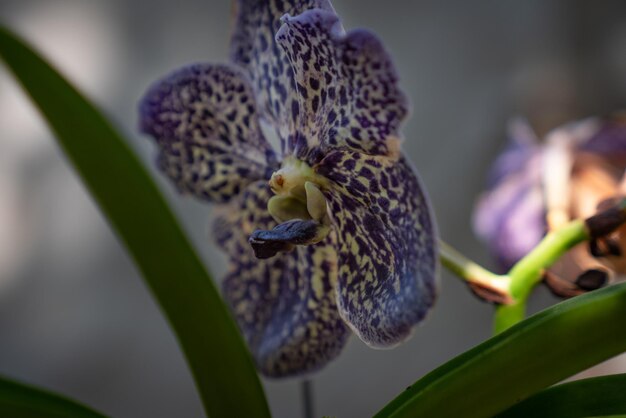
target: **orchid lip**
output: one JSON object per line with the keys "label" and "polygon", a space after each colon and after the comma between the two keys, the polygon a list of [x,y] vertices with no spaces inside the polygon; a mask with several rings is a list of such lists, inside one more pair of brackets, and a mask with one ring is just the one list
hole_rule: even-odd
{"label": "orchid lip", "polygon": [[271,230],[257,230],[249,237],[249,242],[253,249],[257,258],[270,258],[280,252],[289,252],[297,245],[311,245],[322,241],[330,231],[330,219],[327,212],[327,202],[317,183],[308,179],[324,182],[324,179],[314,173],[310,166],[301,161],[293,159],[287,159],[283,167],[272,175],[269,183],[270,187],[275,194],[268,202],[268,212],[279,224]]}
{"label": "orchid lip", "polygon": [[257,258],[264,259],[272,257],[278,253],[291,251],[297,245],[309,245],[318,243],[328,235],[329,228],[314,220],[303,220],[296,219],[280,224],[271,230],[258,230],[253,232],[249,239],[249,242]]}
{"label": "orchid lip", "polygon": [[279,223],[295,219],[307,220],[312,219],[323,225],[328,226],[330,222],[327,212],[327,204],[326,199],[321,189],[323,185],[327,185],[328,180],[316,173],[307,163],[289,156],[281,168],[272,174],[269,185],[275,195],[268,203],[268,210],[274,219]]}

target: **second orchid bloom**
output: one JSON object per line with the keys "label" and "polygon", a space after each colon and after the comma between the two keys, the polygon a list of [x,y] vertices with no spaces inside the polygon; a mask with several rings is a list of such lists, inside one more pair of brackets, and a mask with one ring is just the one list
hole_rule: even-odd
{"label": "second orchid bloom", "polygon": [[[537,139],[528,124],[519,120],[512,122],[510,130],[510,144],[494,163],[489,176],[488,189],[479,200],[474,217],[474,226],[478,235],[485,240],[502,269],[507,270],[537,245],[546,233],[557,229],[572,219],[585,219],[610,206],[617,199],[626,195],[626,120],[616,116],[608,119],[594,118],[567,124],[550,132],[544,140]],[[577,246],[570,251],[545,273],[545,281],[553,292],[561,296],[569,297],[603,286],[626,272],[626,235],[623,227],[610,236]]]}

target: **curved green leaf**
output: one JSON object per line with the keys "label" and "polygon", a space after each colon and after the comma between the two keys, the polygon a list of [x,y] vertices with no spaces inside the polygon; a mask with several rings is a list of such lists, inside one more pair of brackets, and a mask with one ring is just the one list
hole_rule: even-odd
{"label": "curved green leaf", "polygon": [[563,384],[549,388],[538,393],[500,414],[496,416],[499,418],[548,418],[559,417],[563,418],[606,417],[620,415],[626,415],[626,374],[620,374],[586,379]]}
{"label": "curved green leaf", "polygon": [[562,302],[533,316],[450,361],[427,375],[406,390],[375,416],[381,417],[491,417],[540,390],[604,360],[626,351],[626,332],[623,321],[626,316],[626,283],[593,292]]}
{"label": "curved green leaf", "polygon": [[6,379],[0,378],[0,416],[4,417],[19,418],[65,418],[69,417],[78,418],[104,418],[105,416],[64,397],[27,385]]}
{"label": "curved green leaf", "polygon": [[27,46],[8,31],[0,27],[0,55],[31,97],[48,122],[66,153],[131,254],[174,330],[192,371],[207,413],[215,417],[269,417],[267,404],[252,361],[234,323],[206,271],[151,178],[125,141],[99,112],[49,65]]}

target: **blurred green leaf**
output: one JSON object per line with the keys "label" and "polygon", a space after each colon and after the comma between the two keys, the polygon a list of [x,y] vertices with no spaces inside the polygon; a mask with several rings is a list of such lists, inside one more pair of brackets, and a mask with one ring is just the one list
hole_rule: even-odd
{"label": "blurred green leaf", "polygon": [[213,417],[269,417],[268,406],[252,361],[239,333],[209,275],[185,236],[152,179],[124,140],[94,106],[79,93],[48,64],[9,31],[0,27],[0,55],[30,96],[50,125],[65,152],[138,265],[176,334],[190,366],[207,413]]}
{"label": "blurred green leaf", "polygon": [[52,393],[20,383],[0,378],[0,416],[4,417],[19,418],[65,418],[69,417],[82,418],[103,418],[105,416],[73,401]]}
{"label": "blurred green leaf", "polygon": [[547,418],[560,417],[575,418],[626,415],[626,374],[613,375],[591,378],[558,385],[544,390],[523,401],[496,417],[500,418]]}
{"label": "blurred green leaf", "polygon": [[379,412],[375,417],[465,417],[491,417],[542,389],[604,360],[626,351],[626,330],[623,322],[626,317],[626,282],[576,297],[560,303],[533,316],[448,362],[427,375],[406,390]]}

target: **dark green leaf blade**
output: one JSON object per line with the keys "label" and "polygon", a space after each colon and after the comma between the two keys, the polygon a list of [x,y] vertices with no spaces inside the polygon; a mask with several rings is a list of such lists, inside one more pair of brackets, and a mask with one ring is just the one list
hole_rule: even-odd
{"label": "dark green leaf blade", "polygon": [[565,417],[575,418],[626,415],[626,374],[619,374],[585,379],[559,385],[546,389],[538,393],[498,415],[497,418],[524,418],[528,417],[539,418]]}
{"label": "dark green leaf blade", "polygon": [[19,418],[65,418],[69,417],[82,418],[104,418],[105,416],[67,398],[50,392],[27,385],[6,379],[0,377],[0,416],[4,417]]}
{"label": "dark green leaf blade", "polygon": [[626,351],[626,333],[622,322],[626,315],[626,282],[586,294],[563,302],[539,313],[457,357],[422,378],[386,406],[375,417],[491,417],[542,389],[604,360]]}
{"label": "dark green leaf blade", "polygon": [[191,369],[207,413],[214,417],[268,417],[270,412],[252,361],[233,321],[206,271],[151,178],[125,141],[95,107],[91,104],[66,81],[48,64],[9,31],[0,27],[0,55],[33,100],[56,135],[62,147],[112,225],[130,252],[175,332]]}

